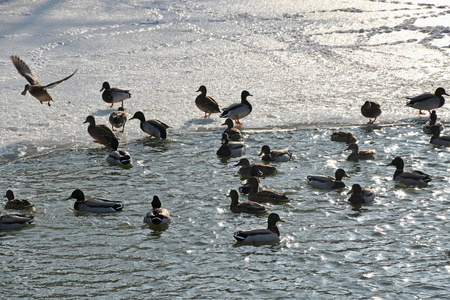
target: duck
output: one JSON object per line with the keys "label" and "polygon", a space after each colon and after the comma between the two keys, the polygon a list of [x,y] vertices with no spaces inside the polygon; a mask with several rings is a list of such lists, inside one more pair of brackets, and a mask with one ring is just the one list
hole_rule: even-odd
{"label": "duck", "polygon": [[444,136],[440,135],[440,131],[441,133],[439,126],[434,125],[434,126],[431,127],[431,131],[433,135],[430,140],[430,143],[435,145],[442,146],[450,146],[450,136]]}
{"label": "duck", "polygon": [[270,213],[268,217],[268,228],[259,227],[255,227],[250,229],[244,230],[240,230],[234,233],[233,237],[240,243],[246,244],[261,243],[270,243],[279,241],[280,234],[279,230],[277,226],[277,222],[285,222],[279,216],[278,214],[274,213]]}
{"label": "duck", "polygon": [[269,146],[267,145],[263,145],[261,149],[261,151],[258,156],[264,155],[262,157],[263,162],[264,161],[287,162],[288,161],[292,158],[292,153],[286,148],[287,149],[275,150],[271,150]]}
{"label": "duck", "polygon": [[38,100],[42,104],[47,101],[48,106],[51,107],[50,101],[54,101],[51,96],[48,92],[48,90],[69,79],[76,73],[78,69],[77,69],[70,75],[58,81],[51,83],[47,85],[41,85],[33,74],[30,68],[26,64],[25,62],[21,60],[18,56],[10,56],[11,60],[14,65],[18,71],[20,75],[21,75],[30,83],[25,85],[24,91],[20,94],[25,95],[27,91]]}
{"label": "duck", "polygon": [[333,141],[340,142],[344,142],[348,144],[355,143],[357,143],[357,139],[355,135],[352,132],[348,131],[336,131],[331,134],[331,140]]}
{"label": "duck", "polygon": [[353,184],[351,190],[346,194],[351,194],[350,198],[348,200],[351,204],[356,205],[366,204],[371,202],[375,199],[375,195],[376,195],[374,190],[366,187],[362,189],[361,185],[357,184]]}
{"label": "duck", "polygon": [[131,167],[132,165],[132,160],[131,156],[127,151],[123,150],[118,150],[118,147],[119,143],[117,139],[113,139],[111,143],[112,150],[109,154],[106,159],[107,162],[114,165],[120,165],[126,167]]}
{"label": "duck", "polygon": [[247,182],[250,186],[250,190],[248,196],[249,201],[259,202],[282,203],[289,202],[290,200],[285,194],[277,191],[271,190],[259,190],[259,182],[258,178],[253,176],[248,179]]}
{"label": "duck", "polygon": [[228,196],[232,199],[231,200],[230,210],[235,213],[255,213],[253,214],[263,213],[267,211],[267,209],[262,205],[256,202],[251,201],[245,202],[239,202],[239,195],[237,191],[235,190],[231,190]]}
{"label": "duck", "polygon": [[115,131],[114,127],[115,128],[119,128],[122,127],[121,133],[122,132],[124,132],[124,127],[127,121],[127,115],[125,112],[123,107],[119,107],[117,111],[112,112],[109,117],[109,121],[111,125],[112,130]]}
{"label": "duck", "polygon": [[233,104],[224,109],[221,115],[219,116],[222,118],[229,118],[233,119],[236,123],[236,125],[240,126],[244,125],[240,122],[240,119],[244,118],[250,114],[252,110],[252,106],[247,99],[248,96],[252,96],[248,91],[244,90],[241,94],[241,101],[242,102]]}
{"label": "duck", "polygon": [[86,118],[86,119],[84,123],[89,123],[88,129],[87,129],[89,134],[93,139],[94,137],[94,142],[105,145],[106,146],[110,148],[112,148],[112,141],[117,138],[115,134],[108,126],[103,124],[101,125],[96,125],[96,123],[95,118],[91,115]]}
{"label": "duck", "polygon": [[142,111],[137,111],[130,120],[135,119],[139,119],[140,121],[140,126],[141,130],[149,134],[148,138],[153,137],[163,140],[167,138],[167,130],[169,127],[168,125],[156,119],[148,120],[146,120],[144,115]]}
{"label": "duck", "polygon": [[[258,190],[261,191],[264,189],[258,178],[258,176],[261,176],[262,174],[262,173],[257,165],[253,165],[250,172],[250,176],[253,177],[257,178],[258,182]],[[245,180],[241,186],[239,187],[239,191],[244,194],[248,194],[249,193],[251,189],[251,185],[248,182],[248,180]]]}
{"label": "duck", "polygon": [[111,103],[110,109],[111,108],[112,108],[115,102],[116,103],[121,102],[121,106],[123,107],[123,101],[132,97],[131,96],[130,90],[126,90],[117,88],[111,88],[109,82],[105,81],[102,85],[102,87],[100,91],[103,91],[102,96],[103,101],[107,103]]}
{"label": "duck", "polygon": [[24,227],[29,225],[34,221],[34,217],[33,215],[11,214],[8,214],[0,216],[0,230],[11,230]]}
{"label": "duck", "polygon": [[206,87],[202,84],[197,91],[202,93],[196,97],[195,102],[197,108],[205,113],[204,118],[210,117],[212,113],[219,113],[221,112],[218,104],[212,97],[208,96],[206,96],[207,91]]}
{"label": "duck", "polygon": [[442,107],[445,103],[445,98],[442,96],[445,95],[450,96],[446,92],[444,88],[440,87],[436,89],[434,94],[430,93],[426,93],[413,97],[407,97],[405,98],[411,100],[405,105],[419,110],[419,116],[424,114],[421,110],[428,110],[431,116],[431,109],[436,109]]}
{"label": "duck", "polygon": [[404,171],[404,160],[400,157],[395,157],[387,166],[392,165],[396,167],[396,170],[393,177],[394,181],[398,181],[402,182],[406,184],[417,185],[426,185],[432,180],[431,176],[421,171],[413,170],[408,171]]}
{"label": "duck", "polygon": [[278,172],[278,168],[276,166],[268,164],[251,164],[248,158],[243,158],[239,160],[239,162],[234,166],[241,166],[241,167],[238,172],[242,175],[247,176],[252,176],[251,171],[253,166],[257,166],[263,177],[264,176],[272,175],[277,172]]}
{"label": "duck", "polygon": [[432,134],[431,129],[432,126],[438,126],[438,127],[441,133],[444,129],[444,128],[443,124],[439,121],[437,121],[437,117],[436,110],[433,110],[430,116],[430,118],[428,122],[423,126],[423,132],[427,134]]}
{"label": "duck", "polygon": [[241,132],[238,128],[234,127],[234,124],[232,119],[229,118],[228,117],[222,125],[226,125],[228,128],[223,132],[226,133],[227,133],[230,139],[230,140],[237,141],[241,140],[243,137]]}
{"label": "duck", "polygon": [[222,133],[222,143],[219,149],[217,150],[216,154],[219,156],[225,157],[234,156],[240,156],[243,154],[245,145],[243,142],[230,142],[229,139],[228,134],[224,133]]}
{"label": "duck", "polygon": [[360,160],[374,160],[376,152],[375,150],[359,150],[359,148],[358,144],[352,143],[353,144],[349,144],[347,149],[344,150],[348,151],[346,150],[352,151],[352,152],[347,158],[348,161],[352,161],[356,162]]}
{"label": "duck", "polygon": [[151,205],[152,203],[152,209],[148,211],[145,217],[144,218],[143,222],[150,225],[167,225],[171,223],[171,218],[169,213],[167,209],[161,208],[162,205],[160,200],[158,196],[154,194],[153,199]]}
{"label": "duck", "polygon": [[67,199],[76,199],[76,202],[74,204],[74,209],[81,212],[102,213],[108,213],[120,211],[125,207],[120,201],[114,201],[98,198],[91,198],[86,200],[83,192],[79,189],[75,189],[72,193]]}
{"label": "duck", "polygon": [[324,175],[311,175],[307,176],[307,183],[317,188],[330,190],[331,189],[341,189],[345,187],[345,183],[342,180],[343,177],[349,177],[343,169],[337,169],[335,172],[335,177]]}
{"label": "duck", "polygon": [[[368,124],[372,124],[376,121],[377,117],[381,115],[381,106],[379,103],[371,101],[365,101],[361,108],[361,113],[364,117],[369,118],[369,120]],[[374,120],[373,121],[370,119],[374,118]]]}
{"label": "duck", "polygon": [[7,190],[7,191],[4,197],[6,197],[8,200],[5,206],[6,209],[21,210],[28,210],[33,208],[34,204],[28,200],[26,199],[19,199],[15,198],[15,193],[11,190]]}

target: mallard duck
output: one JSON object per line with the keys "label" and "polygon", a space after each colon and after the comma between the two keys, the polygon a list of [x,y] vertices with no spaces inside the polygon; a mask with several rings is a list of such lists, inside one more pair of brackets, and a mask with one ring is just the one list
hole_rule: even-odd
{"label": "mallard duck", "polygon": [[344,142],[348,144],[355,143],[357,143],[357,139],[355,135],[352,133],[348,131],[336,131],[331,134],[331,140],[334,141],[340,142]]}
{"label": "mallard duck", "polygon": [[248,199],[251,201],[258,202],[263,202],[280,203],[289,202],[290,200],[285,194],[277,191],[271,190],[259,190],[259,181],[257,177],[250,177],[247,181],[247,182],[250,186],[250,190],[248,195]]}
{"label": "mallard duck", "polygon": [[[258,176],[262,176],[263,175],[258,166],[256,165],[254,165],[251,167],[250,176],[253,177],[257,178],[258,182],[258,190],[261,191],[264,189],[258,178]],[[239,187],[239,192],[244,193],[242,194],[247,194],[249,193],[251,189],[251,185],[248,182],[248,180],[245,180],[243,184]]]}
{"label": "mallard duck", "polygon": [[108,156],[107,155],[106,161],[111,164],[117,165],[121,165],[125,167],[131,167],[132,165],[132,159],[130,155],[127,151],[123,150],[118,150],[118,147],[119,143],[117,139],[113,139],[111,143],[112,149]]}
{"label": "mallard duck", "polygon": [[242,155],[244,150],[245,144],[242,142],[230,142],[229,139],[228,134],[224,133],[222,135],[222,144],[216,153],[219,156],[225,157],[234,156],[238,156]]}
{"label": "mallard duck", "polygon": [[241,121],[239,120],[243,118],[250,114],[252,110],[252,105],[248,102],[247,98],[248,96],[252,96],[249,92],[244,90],[241,94],[241,103],[239,103],[233,104],[224,109],[221,115],[219,116],[222,118],[229,118],[234,119],[237,125],[242,125]]}
{"label": "mallard duck", "polygon": [[31,224],[34,220],[34,216],[30,215],[14,214],[6,214],[8,215],[4,215],[0,216],[0,230],[11,230],[27,226]]}
{"label": "mallard duck", "polygon": [[242,139],[242,134],[238,128],[234,127],[233,120],[229,118],[228,117],[222,125],[227,125],[228,128],[223,132],[226,133],[227,133],[231,141],[232,140],[237,141]]}
{"label": "mallard duck", "polygon": [[258,243],[268,243],[275,242],[279,240],[280,234],[278,227],[276,225],[277,222],[284,222],[279,216],[279,215],[275,213],[271,213],[268,217],[268,227],[266,228],[261,227],[257,227],[245,230],[236,231],[233,236],[238,242],[247,244]]}
{"label": "mallard duck", "polygon": [[29,210],[29,209],[33,208],[34,204],[28,200],[26,199],[16,199],[13,191],[8,189],[4,197],[6,197],[8,200],[5,206],[6,209],[23,210]]}
{"label": "mallard duck", "polygon": [[195,102],[196,106],[202,111],[205,113],[204,119],[205,118],[206,118],[212,114],[213,113],[219,113],[220,109],[218,104],[212,97],[208,96],[206,96],[207,91],[206,87],[202,85],[202,87],[201,85],[197,91],[202,93],[196,97]]}
{"label": "mallard duck", "polygon": [[431,127],[431,131],[433,135],[430,140],[430,143],[435,145],[444,146],[450,146],[450,136],[441,136],[440,133],[440,128],[437,126],[435,125]]}
{"label": "mallard duck", "polygon": [[73,198],[77,200],[74,204],[74,209],[78,211],[84,212],[101,213],[107,213],[114,212],[122,210],[124,206],[123,206],[122,202],[118,201],[114,201],[98,198],[91,198],[86,200],[84,193],[79,189],[77,189],[72,192],[71,196],[66,199],[71,199]]}
{"label": "mallard duck", "polygon": [[25,85],[25,90],[20,94],[25,95],[27,91],[33,96],[40,101],[41,105],[44,102],[48,102],[48,106],[51,106],[50,101],[54,101],[50,95],[47,90],[52,88],[56,86],[66,80],[72,77],[77,71],[76,69],[70,76],[63,79],[44,86],[40,84],[27,65],[17,56],[10,56],[11,59],[19,74],[26,78],[26,79],[30,84]]}
{"label": "mallard duck", "polygon": [[352,189],[346,194],[351,194],[350,198],[347,201],[354,205],[359,205],[369,203],[373,201],[375,197],[375,192],[373,189],[367,188],[363,188],[358,184],[353,184]]}
{"label": "mallard duck", "polygon": [[286,148],[287,149],[275,150],[271,150],[269,146],[267,145],[263,145],[259,156],[263,155],[261,160],[267,161],[284,162],[289,161],[292,157],[292,153]]}
{"label": "mallard duck", "polygon": [[[369,118],[369,120],[368,124],[373,124],[379,115],[381,115],[381,106],[379,103],[370,101],[365,101],[361,108],[361,112],[364,117]],[[374,118],[374,120],[373,121],[370,119]]]}
{"label": "mallard duck", "polygon": [[167,209],[161,208],[162,205],[160,200],[158,196],[154,195],[152,202],[152,208],[151,210],[147,212],[146,216],[144,218],[143,222],[152,225],[166,225],[171,223],[171,218],[169,213]]}
{"label": "mallard duck", "polygon": [[434,94],[429,93],[425,93],[414,97],[405,97],[410,100],[406,105],[406,106],[414,108],[419,110],[419,115],[423,115],[422,110],[428,110],[431,116],[431,110],[442,107],[445,102],[445,98],[442,96],[445,95],[450,96],[446,92],[444,88],[440,87],[436,89]]}
{"label": "mallard duck", "polygon": [[342,180],[343,177],[349,177],[343,169],[337,169],[335,173],[335,177],[324,175],[317,175],[313,176],[311,175],[307,176],[307,183],[317,188],[324,189],[340,189],[345,187],[345,183]]}
{"label": "mallard duck", "polygon": [[122,128],[121,132],[124,132],[124,127],[126,123],[127,119],[127,115],[124,111],[124,109],[123,107],[119,107],[117,111],[112,112],[109,117],[109,121],[112,126],[112,130],[114,131],[114,127],[117,128],[123,127]]}
{"label": "mallard duck", "polygon": [[433,110],[430,116],[430,118],[428,122],[423,126],[423,132],[427,134],[432,134],[431,129],[432,126],[438,126],[438,127],[441,133],[442,132],[444,128],[443,124],[441,122],[437,121],[437,115],[435,110]]}
{"label": "mallard duck", "polygon": [[421,185],[425,185],[432,180],[431,176],[421,171],[413,170],[408,171],[404,172],[404,163],[403,159],[399,157],[395,157],[392,162],[387,165],[388,166],[392,165],[396,167],[396,170],[393,177],[394,181],[400,181],[407,184]]}
{"label": "mallard duck", "polygon": [[354,161],[356,162],[360,160],[374,160],[376,152],[377,151],[371,150],[359,150],[359,148],[358,144],[352,143],[353,144],[349,144],[348,148],[344,150],[348,150],[353,152],[347,157],[348,162],[349,161]]}
{"label": "mallard duck", "polygon": [[134,115],[130,120],[135,119],[139,119],[140,121],[140,126],[141,130],[149,134],[148,138],[149,137],[154,137],[160,139],[166,139],[167,137],[167,131],[168,125],[156,119],[148,120],[146,120],[144,115],[141,111],[137,111]]}
{"label": "mallard duck", "polygon": [[248,175],[252,176],[251,171],[253,166],[258,166],[259,171],[261,172],[263,176],[266,176],[271,175],[277,172],[278,172],[278,170],[276,166],[268,164],[250,164],[250,162],[247,158],[243,158],[239,160],[239,162],[234,166],[241,166],[241,167],[238,172],[243,175]]}
{"label": "mallard duck", "polygon": [[88,129],[87,129],[89,134],[93,139],[94,137],[94,142],[105,145],[106,146],[112,148],[112,141],[117,138],[113,131],[106,125],[102,124],[103,125],[96,125],[95,118],[92,116],[88,116],[83,124],[85,123],[89,123]]}
{"label": "mallard duck", "polygon": [[123,101],[127,99],[131,98],[131,94],[129,90],[125,90],[117,88],[111,88],[109,83],[108,82],[104,82],[100,91],[103,91],[102,95],[102,99],[107,103],[111,103],[110,109],[111,108],[112,108],[115,102],[116,103],[121,102],[123,108]]}
{"label": "mallard duck", "polygon": [[239,202],[239,195],[237,191],[235,190],[231,190],[229,194],[229,196],[231,200],[230,210],[235,213],[262,213],[267,211],[267,209],[262,205],[256,202],[251,201],[247,202]]}

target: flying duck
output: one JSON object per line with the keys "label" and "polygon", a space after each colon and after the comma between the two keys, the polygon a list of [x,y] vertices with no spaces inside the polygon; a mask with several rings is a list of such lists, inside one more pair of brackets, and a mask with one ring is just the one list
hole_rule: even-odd
{"label": "flying duck", "polygon": [[279,215],[275,213],[271,213],[268,217],[268,227],[266,228],[261,227],[257,227],[245,230],[240,230],[234,233],[233,237],[240,243],[248,244],[257,243],[270,243],[275,242],[279,240],[280,234],[278,227],[276,225],[277,222],[284,222],[279,216]]}
{"label": "flying duck", "polygon": [[238,128],[234,127],[233,120],[229,118],[228,117],[222,125],[227,125],[228,128],[223,132],[226,133],[227,133],[230,139],[230,140],[237,141],[242,139],[242,134]]}
{"label": "flying duck", "polygon": [[[368,124],[373,124],[377,118],[381,113],[381,106],[379,103],[371,101],[365,101],[361,108],[361,113],[364,117],[369,118],[369,120]],[[370,119],[374,118],[374,120],[373,121]]]}
{"label": "flying duck", "polygon": [[238,172],[242,175],[248,176],[248,175],[252,176],[251,171],[253,166],[257,166],[259,170],[262,174],[264,176],[271,175],[277,172],[278,172],[278,170],[276,166],[268,164],[250,164],[250,162],[247,158],[243,158],[239,160],[239,162],[234,166],[241,166],[241,167]]}
{"label": "flying duck", "polygon": [[99,198],[91,198],[86,200],[84,193],[79,189],[77,189],[72,192],[71,196],[66,199],[70,199],[73,198],[77,200],[74,204],[74,209],[78,211],[84,212],[101,213],[107,213],[119,211],[123,209],[123,204],[119,201],[115,201],[107,200]]}
{"label": "flying duck", "polygon": [[112,127],[111,127],[114,132],[114,128],[118,128],[122,127],[121,133],[122,132],[124,132],[124,127],[126,123],[127,119],[127,114],[124,112],[124,108],[123,107],[119,107],[117,111],[112,112],[109,117],[109,121]]}
{"label": "flying duck", "polygon": [[87,129],[89,134],[93,139],[94,137],[94,142],[105,145],[106,146],[110,148],[112,148],[112,141],[117,138],[113,131],[106,125],[102,124],[103,125],[96,125],[95,118],[92,116],[88,116],[85,121],[84,123],[89,123],[88,129]]}
{"label": "flying duck", "polygon": [[54,101],[50,95],[47,90],[52,88],[56,86],[66,80],[72,77],[77,71],[76,70],[69,76],[63,79],[49,84],[44,86],[40,84],[27,65],[17,56],[10,56],[11,59],[19,74],[26,78],[29,83],[25,85],[24,91],[20,94],[25,95],[27,91],[33,96],[40,101],[41,105],[44,102],[48,102],[48,106],[51,106],[49,101]]}
{"label": "flying duck", "polygon": [[402,182],[406,184],[421,185],[425,185],[432,180],[431,176],[421,171],[413,170],[408,171],[404,171],[404,163],[403,159],[399,157],[395,157],[392,162],[387,165],[388,166],[392,165],[396,167],[396,170],[393,177],[394,181],[398,181]]}
{"label": "flying duck", "polygon": [[377,151],[371,150],[359,150],[359,148],[358,144],[352,143],[353,144],[349,144],[347,149],[344,150],[348,150],[353,152],[347,157],[347,161],[352,161],[356,162],[360,160],[374,160],[376,152]]}
{"label": "flying duck", "polygon": [[259,156],[263,155],[261,160],[267,161],[284,162],[289,161],[292,157],[292,153],[286,148],[287,149],[275,150],[271,150],[269,146],[267,145],[263,145]]}
{"label": "flying duck", "polygon": [[135,119],[139,119],[140,121],[140,126],[141,130],[149,134],[148,138],[149,137],[154,137],[159,139],[163,139],[163,140],[167,138],[167,133],[166,129],[170,127],[166,124],[156,119],[148,120],[146,120],[144,115],[141,111],[137,111],[134,115],[130,120]]}
{"label": "flying duck", "polygon": [[201,85],[197,91],[202,93],[196,97],[195,101],[196,107],[205,113],[204,119],[205,118],[209,117],[212,113],[219,113],[220,109],[218,104],[212,97],[208,96],[206,96],[207,91],[206,87],[202,85],[202,87]]}
{"label": "flying duck", "polygon": [[434,94],[429,93],[425,93],[414,97],[405,97],[410,100],[406,105],[406,106],[414,108],[419,110],[419,115],[423,115],[422,110],[428,110],[431,116],[431,110],[442,107],[445,103],[445,99],[442,95],[448,95],[444,88],[440,87],[436,89]]}
{"label": "flying duck", "polygon": [[248,91],[244,90],[241,94],[241,103],[239,103],[233,104],[224,109],[221,115],[219,116],[222,118],[230,118],[234,120],[238,126],[243,124],[239,120],[250,114],[252,110],[252,106],[247,99],[248,96],[252,96]]}
{"label": "flying duck", "polygon": [[224,133],[222,133],[222,143],[220,147],[217,151],[216,154],[219,156],[225,157],[234,156],[238,156],[242,155],[244,150],[245,144],[242,142],[230,142],[229,139],[228,134]]}
{"label": "flying duck", "polygon": [[335,177],[324,175],[314,175],[316,176],[311,175],[307,176],[307,183],[317,188],[324,189],[340,189],[345,187],[345,183],[342,180],[343,177],[349,177],[345,172],[343,169],[337,169],[335,173]]}
{"label": "flying duck", "polygon": [[423,126],[423,132],[427,134],[432,134],[431,129],[432,126],[438,126],[438,127],[441,133],[442,132],[444,128],[443,124],[439,121],[437,121],[437,115],[435,110],[433,110],[430,116],[430,118],[428,122]]}
{"label": "flying duck", "polygon": [[15,198],[14,192],[11,190],[7,190],[7,191],[4,197],[6,197],[8,200],[5,206],[6,209],[21,210],[28,210],[33,208],[34,204],[28,200],[26,199],[19,199]]}
{"label": "flying duck", "polygon": [[256,202],[251,201],[247,202],[239,202],[239,195],[237,191],[235,190],[231,190],[228,196],[232,199],[231,200],[230,210],[235,213],[262,213],[267,211],[267,209],[262,205]]}
{"label": "flying duck", "polygon": [[167,209],[161,208],[162,205],[160,200],[158,196],[156,194],[154,197],[153,195],[152,205],[152,209],[148,211],[146,215],[143,220],[144,223],[151,225],[166,225],[171,223],[171,218],[169,213]]}
{"label": "flying duck", "polygon": [[8,215],[4,215],[0,216],[0,230],[11,230],[27,226],[31,224],[34,220],[34,216],[30,215],[14,214],[6,214]]}
{"label": "flying duck", "polygon": [[108,82],[104,82],[100,91],[103,91],[102,96],[103,101],[107,103],[111,103],[110,109],[111,108],[112,108],[115,102],[116,103],[121,102],[123,108],[123,101],[127,99],[131,98],[131,94],[129,90],[125,90],[117,88],[111,88],[109,83]]}
{"label": "flying duck", "polygon": [[351,194],[350,198],[347,201],[354,205],[359,205],[369,203],[373,201],[375,197],[375,192],[373,189],[367,188],[363,188],[358,184],[353,184],[352,189],[346,194]]}

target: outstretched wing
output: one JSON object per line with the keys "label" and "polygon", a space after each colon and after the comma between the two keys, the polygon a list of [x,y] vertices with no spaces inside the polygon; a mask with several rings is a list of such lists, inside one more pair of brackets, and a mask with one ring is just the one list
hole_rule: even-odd
{"label": "outstretched wing", "polygon": [[21,75],[26,78],[28,82],[32,85],[38,85],[40,84],[36,78],[32,73],[30,69],[26,64],[26,63],[21,60],[18,56],[12,56],[10,57],[14,65],[18,71],[20,75]]}
{"label": "outstretched wing", "polygon": [[71,75],[65,78],[55,82],[49,84],[44,87],[46,89],[50,89],[54,87],[64,81],[69,79],[70,78],[76,73],[78,69],[76,69]]}

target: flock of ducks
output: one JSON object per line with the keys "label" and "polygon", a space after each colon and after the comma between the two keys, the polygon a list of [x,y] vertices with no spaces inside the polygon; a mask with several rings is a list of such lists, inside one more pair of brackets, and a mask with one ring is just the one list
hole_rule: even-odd
{"label": "flock of ducks", "polygon": [[[270,164],[270,162],[288,162],[294,155],[287,149],[273,150],[267,145],[263,145],[259,155],[264,162],[263,164],[251,164],[247,158],[243,158],[235,165],[241,168],[237,171],[247,179],[239,189],[230,191],[229,196],[231,200],[230,210],[235,213],[245,213],[256,214],[267,213],[267,208],[261,203],[285,203],[291,201],[285,194],[274,190],[264,189],[258,177],[272,175],[278,172],[278,167]],[[124,166],[132,166],[131,154],[124,150],[119,150],[119,139],[114,132],[119,128],[123,133],[128,119],[123,107],[123,101],[132,97],[130,91],[111,87],[107,81],[102,84],[102,99],[112,107],[116,103],[121,102],[122,106],[108,116],[111,127],[103,124],[97,125],[94,116],[88,116],[84,123],[89,123],[87,130],[96,143],[104,145],[111,150],[106,159],[108,163]],[[220,113],[220,117],[226,119],[224,123],[227,127],[222,134],[222,142],[216,154],[221,157],[242,156],[246,144],[242,141],[243,136],[239,129],[235,127],[233,121],[239,126],[243,125],[241,120],[252,112],[252,106],[247,99],[251,94],[244,90],[241,94],[241,102],[233,104],[221,110],[218,103],[211,97],[207,95],[207,89],[203,85],[196,91],[201,93],[195,99],[196,107],[204,113],[204,119],[215,113]],[[450,136],[440,136],[443,126],[438,120],[435,109],[443,106],[445,102],[443,95],[448,95],[443,88],[438,88],[434,94],[428,93],[409,98],[408,106],[419,110],[419,115],[423,114],[422,110],[428,110],[431,118],[423,127],[423,132],[433,135],[429,143],[450,146]],[[258,227],[235,232],[233,236],[238,243],[270,243],[279,241],[280,233],[276,223],[284,222],[277,213],[269,213],[267,227]],[[29,82],[21,95],[25,95],[27,91],[42,103],[54,101],[47,90],[71,78],[77,71],[63,79],[47,85],[41,85],[26,64],[18,56],[11,56],[11,60],[18,71]],[[87,199],[81,189],[75,189],[68,199],[75,199],[74,210],[90,213],[109,213],[121,211],[124,207],[122,202],[96,198]],[[351,151],[347,161],[374,160],[376,152],[371,150],[360,150],[355,135],[347,131],[337,131],[332,133],[330,140],[349,144],[346,150]],[[404,171],[404,160],[397,156],[388,164],[396,167],[393,179],[407,184],[426,185],[431,181],[431,176],[418,170]],[[346,188],[342,178],[349,177],[343,169],[337,169],[334,176],[324,175],[308,175],[305,181],[314,188],[332,190]],[[152,207],[144,217],[143,222],[157,228],[171,224],[171,218],[167,209],[163,208],[159,197],[155,195],[152,202]],[[140,128],[151,137],[162,140],[167,138],[168,125],[156,119],[147,120],[141,111],[137,111],[130,120],[136,119],[140,120]],[[9,214],[0,216],[0,230],[9,230],[23,227],[32,223],[34,219],[33,215],[17,214]],[[353,205],[362,205],[372,202],[375,198],[375,190],[353,183],[348,201]],[[6,209],[21,210],[31,210],[35,205],[28,200],[15,198],[13,191],[7,190],[5,197],[7,198]],[[368,124],[373,124],[381,113],[381,106],[377,102],[367,101],[361,106],[361,114],[369,119]],[[248,195],[248,202],[239,202],[239,192]]]}

